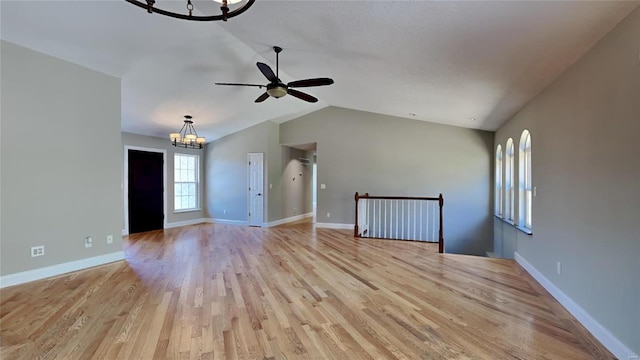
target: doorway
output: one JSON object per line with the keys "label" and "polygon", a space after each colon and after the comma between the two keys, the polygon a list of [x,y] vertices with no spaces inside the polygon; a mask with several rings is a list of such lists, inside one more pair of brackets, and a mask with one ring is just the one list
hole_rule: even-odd
{"label": "doorway", "polygon": [[248,163],[249,203],[248,222],[249,226],[256,226],[261,227],[263,222],[263,207],[264,203],[263,188],[263,153],[248,153]]}
{"label": "doorway", "polygon": [[149,151],[138,149],[126,148],[127,159],[126,164],[126,189],[127,193],[125,197],[127,215],[125,219],[129,234],[154,230],[163,229],[165,220],[164,182],[164,152]]}
{"label": "doorway", "polygon": [[[290,152],[289,161],[293,160],[297,163],[302,165],[303,169],[310,165],[311,167],[308,172],[304,171],[307,175],[305,175],[305,183],[302,187],[295,190],[288,188],[287,182],[284,183],[283,191],[291,193],[291,191],[301,191],[300,195],[304,203],[299,207],[303,210],[301,213],[306,216],[310,212],[312,216],[311,222],[315,224],[317,219],[318,191],[318,177],[317,154],[317,143],[306,143],[304,144],[285,144],[282,146],[297,150],[296,152]],[[291,153],[296,154],[291,156]]]}

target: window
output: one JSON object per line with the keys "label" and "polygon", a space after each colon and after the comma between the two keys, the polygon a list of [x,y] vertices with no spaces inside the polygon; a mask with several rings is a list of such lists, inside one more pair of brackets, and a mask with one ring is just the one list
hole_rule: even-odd
{"label": "window", "polygon": [[199,208],[199,199],[198,195],[199,187],[199,156],[195,155],[179,154],[174,154],[174,211],[180,211],[195,210]]}
{"label": "window", "polygon": [[506,143],[506,147],[505,180],[505,206],[506,206],[504,218],[509,221],[514,222],[514,145],[513,140],[509,138]]}
{"label": "window", "polygon": [[519,225],[529,230],[531,229],[532,221],[532,189],[531,166],[531,136],[528,130],[525,129],[521,135],[519,147],[519,195]]}
{"label": "window", "polygon": [[503,183],[502,175],[503,161],[502,146],[498,145],[496,150],[495,167],[495,214],[498,216],[502,216],[503,212],[503,201],[502,203],[503,195],[503,190],[502,181]]}

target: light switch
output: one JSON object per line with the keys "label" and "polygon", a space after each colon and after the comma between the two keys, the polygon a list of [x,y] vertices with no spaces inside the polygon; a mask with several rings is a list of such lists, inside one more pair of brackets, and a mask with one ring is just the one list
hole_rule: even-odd
{"label": "light switch", "polygon": [[272,184],[269,184],[269,189],[272,189]]}
{"label": "light switch", "polygon": [[326,185],[324,184],[320,184],[320,189],[326,189]]}

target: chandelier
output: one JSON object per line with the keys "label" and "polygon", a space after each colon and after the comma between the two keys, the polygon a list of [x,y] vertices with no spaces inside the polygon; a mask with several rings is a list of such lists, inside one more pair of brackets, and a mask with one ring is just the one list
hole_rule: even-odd
{"label": "chandelier", "polygon": [[220,10],[223,13],[219,15],[193,15],[194,7],[191,0],[186,0],[186,9],[189,14],[183,14],[161,9],[154,6],[156,2],[155,0],[137,1],[139,0],[124,0],[130,3],[147,10],[148,13],[155,13],[171,17],[188,20],[199,21],[215,21],[220,20],[225,21],[242,13],[252,6],[255,0],[244,0],[246,2],[231,12],[228,6],[230,4],[236,4],[242,2],[243,0],[212,0],[221,4]]}
{"label": "chandelier", "polygon": [[196,149],[202,149],[204,144],[206,140],[205,137],[199,137],[193,125],[192,116],[190,115],[185,115],[184,124],[179,132],[170,133],[169,136],[173,146],[180,147]]}

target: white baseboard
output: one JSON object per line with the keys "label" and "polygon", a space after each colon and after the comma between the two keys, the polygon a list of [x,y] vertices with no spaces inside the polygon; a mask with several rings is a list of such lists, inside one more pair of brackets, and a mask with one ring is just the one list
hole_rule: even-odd
{"label": "white baseboard", "polygon": [[32,270],[1,276],[0,277],[0,288],[2,288],[47,278],[63,274],[109,263],[125,259],[124,250],[112,253],[73,261]]}
{"label": "white baseboard", "polygon": [[556,286],[517,252],[515,252],[515,260],[562,305],[597,339],[615,356],[620,359],[639,359],[638,353],[636,354],[619,340],[580,306]]}
{"label": "white baseboard", "polygon": [[313,212],[309,212],[311,213],[307,213],[290,217],[265,223],[263,223],[263,227],[271,227],[301,220],[307,218],[313,217]]}
{"label": "white baseboard", "polygon": [[208,219],[204,218],[196,218],[198,219],[194,219],[176,222],[167,223],[165,229],[173,228],[192,225],[208,222]]}
{"label": "white baseboard", "polygon": [[334,223],[315,223],[316,227],[319,228],[340,229],[344,229],[353,230],[354,228],[354,224]]}
{"label": "white baseboard", "polygon": [[218,224],[238,225],[242,225],[246,226],[248,225],[248,221],[238,220],[220,219],[214,218],[205,219],[207,223],[208,222]]}

